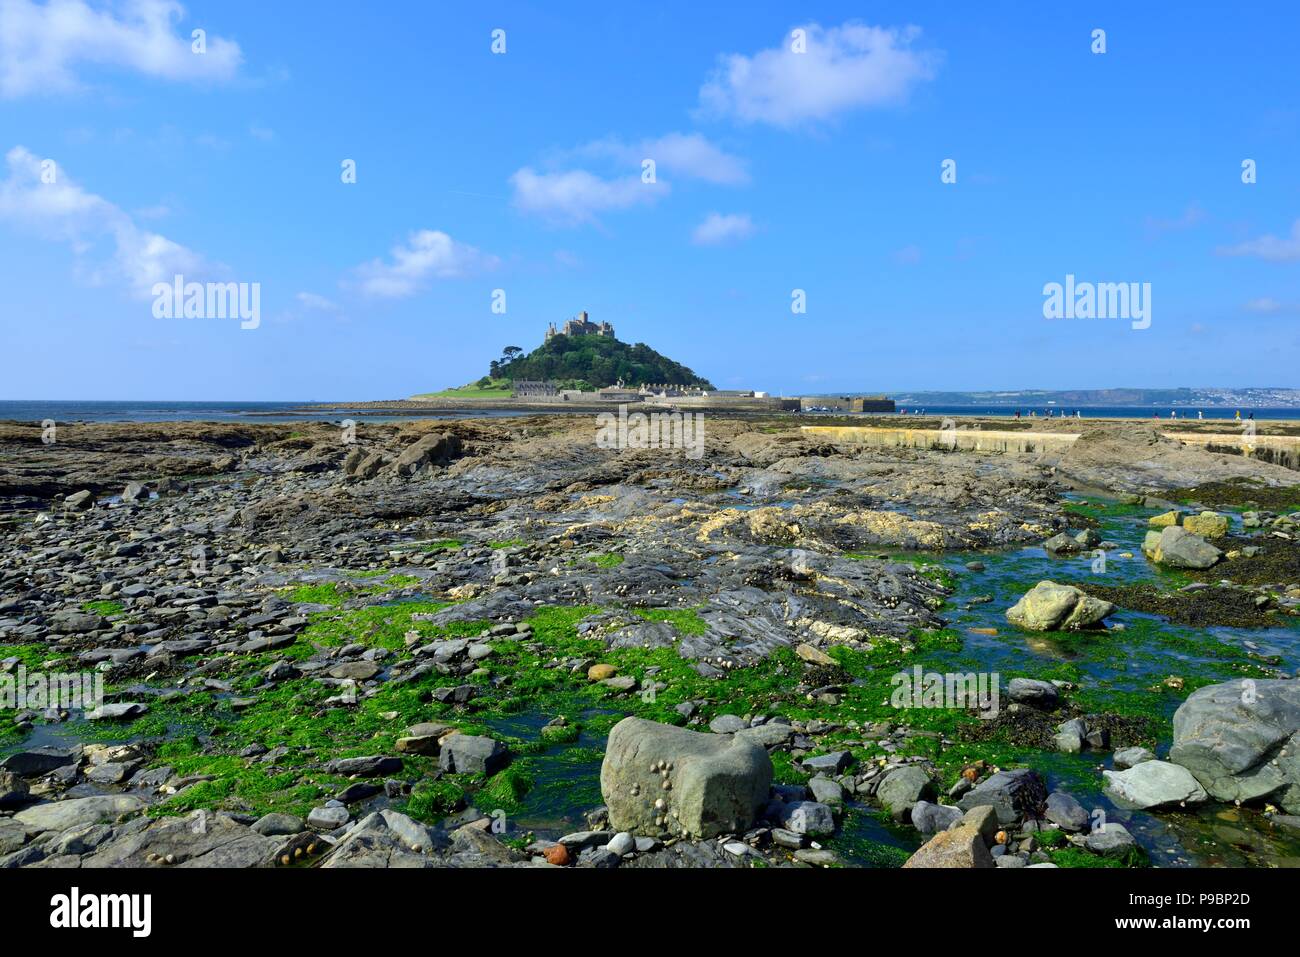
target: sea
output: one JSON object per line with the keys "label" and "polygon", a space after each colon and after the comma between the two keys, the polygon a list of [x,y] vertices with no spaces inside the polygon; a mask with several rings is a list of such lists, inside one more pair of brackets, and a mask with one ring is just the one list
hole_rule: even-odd
{"label": "sea", "polygon": [[[274,423],[314,421],[338,422],[350,415],[345,405],[320,411],[308,408],[321,400],[262,402],[232,401],[120,401],[68,400],[50,401],[0,400],[0,420],[72,422],[154,422],[187,421]],[[1243,420],[1252,417],[1257,420],[1300,420],[1300,408],[1248,408],[1214,407],[1174,409],[1133,406],[1074,407],[1019,408],[1023,418],[1034,412],[1036,419],[1062,417],[1075,418],[1076,410],[1083,419],[1129,418],[1169,420],[1174,411],[1178,420],[1196,420],[1199,413],[1204,420],[1235,420],[1237,411]],[[433,418],[509,417],[522,415],[553,414],[524,410],[442,410],[411,414],[371,414],[371,410],[358,409],[355,414],[369,422]],[[899,409],[894,415],[903,420],[920,413],[929,416],[1013,416],[1017,410],[1014,406],[939,406]],[[810,419],[827,413],[805,413]]]}
{"label": "sea", "polygon": [[[349,416],[344,406],[322,410],[309,409],[322,400],[294,402],[202,401],[126,401],[68,400],[50,401],[0,400],[0,421],[23,421],[40,422],[48,419],[60,424],[79,422],[160,422],[184,421],[274,423],[321,421],[336,422]],[[493,410],[441,411],[410,415],[371,414],[372,410],[357,409],[356,414],[369,422],[405,420],[415,418],[468,418],[536,414],[528,411]]]}

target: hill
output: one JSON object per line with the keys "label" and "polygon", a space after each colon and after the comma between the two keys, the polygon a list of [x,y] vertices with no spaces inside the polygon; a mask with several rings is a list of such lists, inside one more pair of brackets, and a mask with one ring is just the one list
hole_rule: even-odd
{"label": "hill", "polygon": [[508,348],[502,360],[494,360],[489,371],[490,377],[496,379],[555,381],[563,388],[596,389],[615,384],[621,380],[625,386],[632,387],[648,384],[671,384],[713,389],[711,384],[688,368],[662,355],[644,343],[630,345],[608,336],[584,335],[580,336],[556,335],[528,355],[512,354]]}

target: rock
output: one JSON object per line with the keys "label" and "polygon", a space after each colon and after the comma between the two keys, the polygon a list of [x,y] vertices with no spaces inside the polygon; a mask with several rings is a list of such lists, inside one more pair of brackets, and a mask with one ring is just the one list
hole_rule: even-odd
{"label": "rock", "polygon": [[491,737],[459,734],[450,735],[443,743],[439,757],[439,766],[444,772],[492,775],[507,763],[510,751],[502,744]]}
{"label": "rock", "polygon": [[1074,540],[1080,545],[1086,548],[1090,548],[1098,546],[1103,541],[1096,531],[1092,529],[1085,529],[1074,535]]}
{"label": "rock", "polygon": [[148,498],[149,488],[141,482],[133,481],[126,485],[120,497],[123,502],[129,503],[133,503],[142,498]]}
{"label": "rock", "polygon": [[1104,792],[1119,806],[1130,809],[1145,809],[1176,805],[1200,803],[1208,799],[1207,793],[1188,770],[1178,765],[1160,761],[1147,761],[1127,770],[1102,772],[1105,780]]}
{"label": "rock", "polygon": [[837,751],[821,755],[802,758],[801,763],[810,770],[831,773],[838,773],[844,770],[852,764],[854,759],[849,751]]}
{"label": "rock", "polygon": [[306,828],[302,819],[292,815],[280,813],[269,813],[258,819],[251,827],[253,831],[264,836],[286,836],[300,833]]}
{"label": "rock", "polygon": [[814,837],[832,834],[835,830],[835,823],[832,809],[824,804],[812,801],[801,801],[783,806],[781,822],[785,829],[797,834]]}
{"label": "rock", "polygon": [[1210,796],[1223,801],[1252,801],[1268,797],[1289,813],[1300,813],[1300,681],[1289,679],[1241,679],[1197,689],[1176,711],[1173,719],[1174,737],[1168,760],[1189,770]]}
{"label": "rock", "polygon": [[906,821],[913,806],[920,800],[934,796],[934,789],[927,774],[917,765],[907,765],[888,772],[881,781],[876,790],[876,797],[896,821]]}
{"label": "rock", "polygon": [[1043,546],[1045,550],[1051,554],[1068,554],[1080,551],[1082,547],[1078,541],[1067,533],[1063,532],[1048,539]]}
{"label": "rock", "polygon": [[1220,538],[1226,536],[1231,526],[1227,517],[1212,511],[1206,511],[1194,516],[1187,516],[1182,523],[1183,528],[1188,532],[1206,538]]}
{"label": "rock", "polygon": [[1031,768],[998,772],[981,782],[958,801],[958,806],[967,811],[979,806],[991,806],[995,811],[999,821],[1004,826],[1013,824],[1029,809],[1036,809],[1046,801],[1047,793],[1041,777]]}
{"label": "rock", "polygon": [[992,842],[995,836],[1002,826],[995,808],[988,805],[981,805],[972,808],[964,813],[961,820],[962,826],[969,825],[981,834],[986,844]]}
{"label": "rock", "polygon": [[712,719],[709,724],[710,730],[717,734],[730,734],[744,729],[749,726],[743,719],[735,715],[723,714]]}
{"label": "rock", "polygon": [[331,831],[347,823],[350,815],[346,807],[341,805],[326,805],[328,806],[313,808],[310,812],[306,822],[309,827],[318,830]]}
{"label": "rock", "polygon": [[557,843],[547,847],[543,852],[543,856],[548,863],[557,866],[566,866],[570,864],[572,859],[568,849],[564,844]]}
{"label": "rock", "polygon": [[616,834],[605,847],[610,851],[622,858],[635,851],[636,845],[635,839],[630,833],[623,831]]}
{"label": "rock", "polygon": [[1007,692],[1012,701],[1028,705],[1044,710],[1054,710],[1059,702],[1059,690],[1049,681],[1017,677],[1008,682]]}
{"label": "rock", "polygon": [[392,471],[401,476],[413,475],[426,465],[444,464],[458,457],[461,451],[461,443],[457,437],[444,433],[431,433],[420,438],[401,452],[392,467]]}
{"label": "rock", "polygon": [[81,859],[84,868],[136,868],[166,866],[185,868],[220,868],[225,869],[263,867],[272,864],[276,849],[284,843],[283,838],[262,836],[222,812],[205,813],[203,827],[197,827],[194,816],[177,817],[171,816],[149,821],[140,820],[118,830],[112,838],[99,844],[92,854]]}
{"label": "rock", "polygon": [[837,662],[833,658],[807,642],[803,642],[796,646],[795,651],[799,658],[811,664],[824,667],[838,667]]}
{"label": "rock", "polygon": [[1148,519],[1148,524],[1151,528],[1158,529],[1179,525],[1182,517],[1180,513],[1176,510],[1172,510],[1152,517]]}
{"label": "rock", "polygon": [[768,722],[759,725],[743,729],[735,733],[740,737],[766,748],[772,748],[789,742],[795,733],[791,725],[778,722]]}
{"label": "rock", "polygon": [[746,831],[767,799],[773,770],[765,749],[738,736],[702,733],[632,717],[620,721],[610,732],[599,779],[612,826],[638,835],[659,836],[675,833],[700,838]]}
{"label": "rock", "polygon": [[1085,742],[1083,736],[1072,730],[1058,732],[1052,737],[1053,743],[1058,751],[1069,754],[1080,754],[1084,748]]}
{"label": "rock", "polygon": [[125,703],[102,704],[99,708],[86,712],[84,716],[87,721],[104,720],[134,719],[144,714],[149,710],[147,705],[137,702],[123,702]]}
{"label": "rock", "polygon": [[843,804],[844,796],[843,788],[838,782],[822,776],[816,776],[809,780],[809,787],[815,801],[834,807]]}
{"label": "rock", "polygon": [[397,751],[407,754],[412,754],[430,756],[437,756],[439,752],[439,743],[442,733],[426,735],[411,735],[397,739],[395,746]]}
{"label": "rock", "polygon": [[960,825],[955,828],[937,833],[903,864],[903,868],[978,869],[994,868],[996,865],[978,829],[971,825]]}
{"label": "rock", "polygon": [[597,663],[589,668],[587,674],[588,679],[593,682],[606,680],[612,677],[616,674],[617,670],[613,665],[601,663]]}
{"label": "rock", "polygon": [[1148,749],[1139,746],[1117,749],[1113,755],[1114,768],[1121,770],[1133,767],[1144,762],[1156,760],[1156,755]]}
{"label": "rock", "polygon": [[774,845],[785,849],[796,850],[803,847],[807,842],[807,838],[803,835],[784,828],[777,827],[772,829],[770,836]]}
{"label": "rock", "polygon": [[341,663],[328,669],[327,674],[331,677],[339,680],[368,681],[381,673],[382,667],[373,661],[359,660]]}
{"label": "rock", "polygon": [[1032,631],[1076,630],[1096,625],[1113,612],[1115,607],[1112,603],[1091,597],[1076,587],[1045,580],[1026,593],[1006,614],[1008,622]]}
{"label": "rock", "polygon": [[36,777],[65,766],[77,763],[77,757],[70,751],[54,748],[36,748],[30,750],[17,752],[0,761],[0,768],[23,777]]}
{"label": "rock", "polygon": [[0,771],[0,808],[4,808],[22,804],[28,800],[29,789],[27,783],[15,773],[8,771]]}
{"label": "rock", "polygon": [[107,822],[142,810],[146,805],[141,799],[128,795],[105,795],[68,799],[36,805],[15,813],[14,819],[29,829],[35,831],[63,831],[73,827]]}
{"label": "rock", "polygon": [[94,493],[88,490],[82,490],[69,495],[64,500],[64,507],[69,510],[80,511],[86,510],[94,506],[95,502],[95,498]]}
{"label": "rock", "polygon": [[936,804],[921,799],[912,806],[910,818],[912,825],[923,834],[929,835],[947,830],[962,819],[963,813],[959,808]]}
{"label": "rock", "polygon": [[348,776],[372,777],[395,774],[401,771],[403,767],[402,759],[396,757],[378,756],[357,757],[338,759],[328,762],[325,766],[326,773]]}
{"label": "rock", "polygon": [[1080,803],[1070,794],[1060,791],[1054,791],[1048,796],[1044,815],[1046,820],[1057,825],[1063,830],[1073,832],[1080,832],[1088,829],[1089,815]]}
{"label": "rock", "polygon": [[1180,526],[1171,526],[1163,529],[1156,538],[1150,531],[1143,545],[1143,550],[1153,562],[1177,568],[1207,569],[1219,561],[1223,553],[1200,537],[1190,533]]}
{"label": "rock", "polygon": [[1137,842],[1130,833],[1123,825],[1116,822],[1107,822],[1102,828],[1094,830],[1085,838],[1084,845],[1087,850],[1108,857],[1116,857],[1123,856],[1129,849],[1137,846]]}

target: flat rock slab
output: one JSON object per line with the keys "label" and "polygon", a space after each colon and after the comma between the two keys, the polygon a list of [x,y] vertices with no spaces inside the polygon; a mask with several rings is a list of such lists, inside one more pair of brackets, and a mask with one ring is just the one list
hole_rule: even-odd
{"label": "flat rock slab", "polygon": [[1190,771],[1178,765],[1160,761],[1145,761],[1127,770],[1102,772],[1106,782],[1104,791],[1118,806],[1130,809],[1143,809],[1201,803],[1208,799],[1207,793]]}
{"label": "flat rock slab", "polygon": [[57,801],[30,807],[13,815],[16,820],[32,831],[61,831],[76,826],[103,823],[141,810],[147,805],[141,799],[128,795],[106,795]]}

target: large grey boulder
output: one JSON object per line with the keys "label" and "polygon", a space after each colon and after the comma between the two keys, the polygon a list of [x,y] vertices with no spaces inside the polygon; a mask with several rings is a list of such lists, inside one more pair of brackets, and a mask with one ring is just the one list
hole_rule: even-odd
{"label": "large grey boulder", "polygon": [[1084,845],[1087,850],[1105,857],[1119,857],[1138,845],[1134,837],[1123,825],[1117,822],[1108,822],[1101,827],[1093,830],[1085,838]]}
{"label": "large grey boulder", "polygon": [[907,765],[888,772],[881,781],[876,791],[876,797],[889,812],[894,819],[901,821],[907,820],[914,805],[922,799],[934,796],[934,789],[927,774],[919,766]]}
{"label": "large grey boulder", "polygon": [[600,779],[612,829],[650,836],[683,835],[702,838],[746,830],[768,798],[773,771],[766,749],[740,736],[701,733],[630,716],[617,724],[609,734]]}
{"label": "large grey boulder", "polygon": [[1300,813],[1300,681],[1285,679],[1241,679],[1197,689],[1179,708],[1173,718],[1174,737],[1168,760],[1187,769],[1214,799],[1249,802],[1267,797],[1290,814]]}
{"label": "large grey boulder", "polygon": [[964,812],[983,805],[993,808],[1001,825],[1009,825],[1017,821],[1029,810],[1036,810],[1046,804],[1047,792],[1042,778],[1032,768],[997,772],[963,795],[957,804]]}
{"label": "large grey boulder", "polygon": [[444,433],[432,433],[422,437],[404,449],[390,468],[398,476],[409,476],[414,474],[427,464],[444,464],[458,457],[461,451],[461,443],[457,437]]}
{"label": "large grey boulder", "polygon": [[1160,761],[1145,761],[1127,770],[1102,772],[1106,782],[1103,790],[1118,806],[1130,809],[1146,809],[1170,806],[1201,803],[1208,799],[1207,793],[1188,770],[1178,765]]}
{"label": "large grey boulder", "polygon": [[498,741],[490,737],[455,734],[443,741],[439,757],[439,766],[444,771],[454,773],[473,773],[491,775],[505,765],[509,757],[508,749]]}
{"label": "large grey boulder", "polygon": [[1222,556],[1222,551],[1199,536],[1188,531],[1184,527],[1175,525],[1162,529],[1157,536],[1155,532],[1148,532],[1143,544],[1143,550],[1152,561],[1171,567],[1193,569],[1206,569],[1214,565]]}
{"label": "large grey boulder", "polygon": [[1037,584],[1006,612],[1006,618],[1013,624],[1032,631],[1075,630],[1095,626],[1114,611],[1115,607],[1112,603],[1089,596],[1077,587],[1045,580]]}

